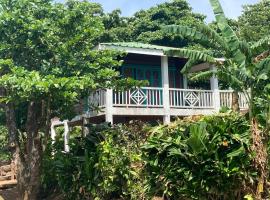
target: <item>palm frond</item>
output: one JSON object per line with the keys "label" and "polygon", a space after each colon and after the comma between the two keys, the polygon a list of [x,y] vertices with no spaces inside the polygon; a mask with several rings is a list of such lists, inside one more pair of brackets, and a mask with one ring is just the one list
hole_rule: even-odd
{"label": "palm frond", "polygon": [[207,36],[209,40],[211,40],[215,42],[220,45],[223,49],[227,50],[228,48],[228,47],[223,37],[219,35],[216,31],[212,29],[208,26],[204,24],[200,24],[202,23],[198,24],[195,24],[196,29],[202,33],[202,34]]}
{"label": "palm frond", "polygon": [[210,0],[215,16],[218,26],[221,31],[222,34],[228,45],[230,51],[233,56],[235,61],[239,64],[241,64],[245,62],[245,60],[246,56],[239,50],[240,44],[238,37],[229,25],[223,10],[219,1],[220,0]]}
{"label": "palm frond", "polygon": [[163,31],[165,31],[171,33],[177,34],[184,37],[191,37],[195,39],[195,38],[198,39],[203,39],[207,40],[207,36],[206,38],[202,33],[200,33],[197,29],[186,26],[176,25],[169,25],[162,27]]}
{"label": "palm frond", "polygon": [[200,72],[191,74],[190,79],[192,81],[207,80],[214,75],[214,72],[212,71],[204,71]]}
{"label": "palm frond", "polygon": [[197,62],[199,61],[190,59],[188,61],[184,66],[181,71],[182,74],[184,74],[188,73],[191,68],[195,65],[199,63]]}
{"label": "palm frond", "polygon": [[165,51],[165,54],[169,56],[176,57],[183,57],[188,58],[192,60],[202,61],[205,62],[214,63],[216,62],[215,58],[203,52],[195,50],[185,49],[172,49],[174,50],[169,50]]}
{"label": "palm frond", "polygon": [[[255,44],[251,45],[251,49],[254,50],[262,49],[266,50],[270,48],[270,35],[267,35],[267,36],[254,43]],[[263,49],[266,47],[268,47],[267,49]]]}
{"label": "palm frond", "polygon": [[256,65],[256,68],[265,70],[269,72],[270,72],[270,56],[264,59]]}
{"label": "palm frond", "polygon": [[242,53],[246,55],[247,58],[250,58],[252,54],[251,50],[247,42],[245,41],[240,41],[239,44],[239,48]]}
{"label": "palm frond", "polygon": [[194,41],[196,41],[203,45],[207,44],[214,47],[222,47],[223,49],[227,49],[226,43],[225,43],[223,38],[220,36],[213,30],[209,27],[203,24],[196,24],[195,27],[191,27],[178,25],[171,25],[165,26],[163,27],[163,31],[179,35],[184,38]]}
{"label": "palm frond", "polygon": [[220,80],[222,80],[226,82],[230,82],[231,83],[229,84],[234,86],[234,88],[239,88],[237,89],[243,88],[244,84],[242,80],[233,73],[229,71],[220,69],[218,72],[218,76]]}

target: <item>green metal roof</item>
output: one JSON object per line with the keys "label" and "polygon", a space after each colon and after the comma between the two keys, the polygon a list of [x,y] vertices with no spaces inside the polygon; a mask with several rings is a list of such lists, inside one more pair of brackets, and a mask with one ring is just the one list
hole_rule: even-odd
{"label": "green metal roof", "polygon": [[144,49],[149,49],[160,50],[164,51],[169,50],[176,49],[176,48],[164,46],[154,45],[141,43],[135,42],[117,42],[115,43],[101,43],[101,45],[105,45],[119,47],[137,48]]}

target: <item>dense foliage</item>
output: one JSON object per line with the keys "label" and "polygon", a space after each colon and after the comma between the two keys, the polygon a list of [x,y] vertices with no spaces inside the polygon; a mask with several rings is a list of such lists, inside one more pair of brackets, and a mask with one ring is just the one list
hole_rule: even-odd
{"label": "dense foliage", "polygon": [[252,171],[251,166],[252,154],[250,154],[250,131],[248,122],[244,118],[234,114],[221,114],[217,116],[202,117],[204,118],[197,120],[178,121],[168,126],[160,126],[154,129],[151,136],[143,148],[146,160],[146,169],[149,175],[147,178],[149,192],[155,194],[159,192],[173,199],[180,199],[184,198],[193,199],[242,199],[247,186],[253,182]]}
{"label": "dense foliage", "polygon": [[[270,36],[266,35],[258,41],[254,42],[248,42],[239,36],[233,29],[226,18],[219,0],[210,0],[215,15],[218,31],[214,30],[210,26],[203,24],[198,24],[195,26],[185,26],[173,25],[165,27],[164,31],[178,34],[191,40],[195,40],[202,45],[207,41],[213,48],[206,51],[187,49],[179,49],[166,51],[169,56],[185,56],[189,59],[182,71],[188,73],[194,64],[204,62],[210,63],[215,65],[217,69],[197,73],[193,77],[194,79],[203,78],[211,76],[217,76],[225,82],[230,87],[235,91],[233,95],[233,109],[239,111],[238,98],[238,92],[243,92],[248,100],[249,108],[249,117],[251,126],[252,142],[252,149],[257,155],[253,160],[253,164],[258,173],[253,190],[253,195],[258,199],[262,199],[262,196],[268,191],[267,187],[268,171],[268,160],[267,149],[270,121],[269,87],[270,67]],[[216,59],[216,55],[223,59]]]}
{"label": "dense foliage", "polygon": [[[85,199],[92,198],[104,200],[105,199],[121,198],[128,199],[143,199],[143,178],[141,173],[143,165],[141,158],[141,151],[140,149],[146,138],[146,132],[143,127],[143,123],[134,123],[131,125],[121,125],[114,127],[109,127],[106,125],[90,126],[91,134],[84,138],[73,138],[71,141],[71,153],[67,154],[62,152],[63,142],[60,138],[53,147],[47,149],[47,153],[44,161],[43,174],[43,184],[46,194],[57,186],[65,195],[69,199]],[[54,149],[54,153],[52,157],[52,149]]]}
{"label": "dense foliage", "polygon": [[[92,198],[104,200],[109,199],[151,199],[155,196],[166,197],[173,199],[242,199],[249,191],[249,185],[253,183],[253,179],[256,174],[251,167],[252,154],[250,148],[250,130],[248,121],[244,117],[234,113],[227,113],[214,116],[190,118],[174,122],[168,126],[164,125],[152,127],[137,122],[126,125],[118,125],[114,127],[91,127],[91,134],[82,140],[78,139],[74,140],[72,146],[70,154],[62,153],[59,148],[53,156],[47,154],[46,166],[44,171],[43,182],[47,189],[50,189],[49,185],[53,183],[65,194],[67,199],[85,199]],[[62,143],[60,139],[55,148]]]}
{"label": "dense foliage", "polygon": [[[4,105],[10,141],[14,144],[12,150],[12,159],[18,158],[18,188],[21,199],[37,199],[40,187],[40,167],[43,149],[49,136],[50,119],[55,116],[67,118],[74,115],[73,105],[78,102],[92,90],[116,85],[119,74],[116,69],[121,63],[119,59],[119,53],[108,51],[100,52],[93,50],[104,30],[99,5],[85,1],[68,0],[65,4],[60,3],[56,4],[49,0],[0,0],[0,7],[0,76],[1,96],[1,101]],[[45,134],[41,138],[41,132]]]}
{"label": "dense foliage", "polygon": [[139,42],[155,44],[167,46],[173,46],[182,47],[188,45],[188,41],[176,35],[162,32],[161,27],[165,25],[175,24],[182,25],[190,25],[195,24],[199,22],[203,22],[205,17],[199,14],[193,13],[191,8],[186,0],[173,0],[173,1],[164,3],[150,8],[146,10],[142,10],[137,12],[131,17],[120,17],[121,12],[117,10],[111,13],[104,17],[104,21],[106,32],[103,39],[105,41],[115,42],[119,41],[121,42],[126,41]]}
{"label": "dense foliage", "polygon": [[269,25],[270,17],[270,11],[269,13],[270,7],[270,1],[268,0],[262,0],[257,3],[258,4],[250,5],[246,5],[242,8],[244,8],[242,15],[240,17],[238,22],[240,30],[240,35],[248,41],[257,41],[263,38],[267,35],[270,35],[270,23]]}

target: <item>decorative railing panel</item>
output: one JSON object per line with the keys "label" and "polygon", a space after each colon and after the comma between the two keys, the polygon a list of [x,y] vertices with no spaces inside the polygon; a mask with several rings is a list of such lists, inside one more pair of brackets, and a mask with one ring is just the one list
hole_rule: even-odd
{"label": "decorative railing panel", "polygon": [[98,90],[90,94],[87,100],[87,103],[89,107],[98,107],[102,108],[105,107],[106,103],[106,91],[104,90]]}
{"label": "decorative railing panel", "polygon": [[[232,108],[233,92],[232,90],[220,90],[220,105],[221,107],[225,107]],[[248,109],[249,105],[248,104],[248,97],[245,95],[248,95],[248,93],[246,94],[242,92],[240,93],[238,93],[239,99],[239,105],[240,109]]]}
{"label": "decorative railing panel", "polygon": [[162,97],[163,93],[163,89],[161,88],[155,88],[146,87],[142,88],[137,88],[125,91],[114,91],[113,94],[113,105],[119,107],[161,107],[163,106]]}
{"label": "decorative railing panel", "polygon": [[170,95],[170,106],[176,108],[212,108],[214,107],[213,100],[213,91],[205,90],[200,90],[180,89],[170,89],[169,93]]}

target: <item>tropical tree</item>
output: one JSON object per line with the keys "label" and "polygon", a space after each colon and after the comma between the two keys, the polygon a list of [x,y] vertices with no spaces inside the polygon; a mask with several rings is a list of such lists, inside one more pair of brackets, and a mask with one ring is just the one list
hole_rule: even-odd
{"label": "tropical tree", "polygon": [[20,199],[27,200],[39,199],[41,158],[49,135],[50,119],[55,116],[67,118],[69,113],[73,111],[73,105],[86,95],[90,91],[98,88],[111,87],[117,83],[118,73],[115,68],[120,65],[118,53],[108,51],[98,52],[92,50],[105,30],[100,15],[102,9],[99,5],[85,1],[81,2],[74,0],[67,1],[66,4],[55,4],[48,0],[0,0],[0,58],[1,76],[0,81],[1,93],[1,100],[5,107],[6,119],[13,159],[18,163],[18,187],[20,195]]}
{"label": "tropical tree", "polygon": [[245,5],[243,8],[243,12],[241,16],[239,17],[238,24],[240,30],[240,36],[244,38],[249,41],[257,41],[263,38],[264,38],[265,35],[269,35],[270,33],[270,23],[269,25],[270,14],[269,9],[270,11],[270,1],[268,0],[262,0],[257,3],[252,5]]}
{"label": "tropical tree", "polygon": [[[189,69],[196,63],[201,62],[207,62],[217,66],[217,71],[215,72],[210,71],[197,74],[192,78],[199,78],[207,76],[217,75],[221,79],[227,82],[227,84],[237,92],[244,92],[249,102],[249,114],[252,127],[253,151],[257,154],[254,158],[254,165],[258,172],[258,178],[254,192],[256,198],[260,199],[263,189],[266,184],[266,179],[268,174],[267,167],[266,137],[269,133],[269,128],[265,128],[263,131],[258,128],[258,122],[259,116],[264,115],[266,119],[262,122],[265,127],[269,127],[269,121],[270,117],[269,112],[269,94],[270,60],[269,52],[270,46],[270,40],[269,35],[255,43],[248,43],[244,40],[240,40],[237,35],[229,25],[219,1],[217,0],[210,0],[216,18],[216,22],[219,29],[218,32],[212,29],[208,26],[204,24],[196,24],[192,27],[186,26],[171,25],[164,28],[165,31],[176,34],[197,42],[203,44],[207,41],[212,48],[204,51],[185,49],[178,49],[167,51],[167,55],[174,55],[187,57],[189,60],[182,71],[188,73]],[[221,56],[222,60],[214,58]],[[262,90],[266,92],[265,94],[261,94]],[[263,104],[259,106],[260,102]]]}
{"label": "tropical tree", "polygon": [[202,22],[206,17],[200,14],[193,13],[191,8],[186,0],[174,0],[172,1],[166,2],[150,8],[146,10],[142,10],[137,12],[131,17],[121,17],[121,12],[118,10],[116,10],[111,13],[104,15],[103,19],[105,26],[106,31],[104,35],[103,40],[107,42],[139,42],[155,44],[159,45],[183,47],[189,45],[188,41],[183,38],[169,33],[165,33],[161,30],[161,26],[164,25],[176,24],[181,25],[188,25],[200,22]]}
{"label": "tropical tree", "polygon": [[113,10],[111,13],[103,14],[103,21],[104,27],[105,29],[103,34],[101,37],[101,41],[106,42],[118,42],[131,41],[132,39],[131,37],[133,29],[129,25],[131,17],[125,17],[121,16],[121,10],[117,9],[118,10]]}

